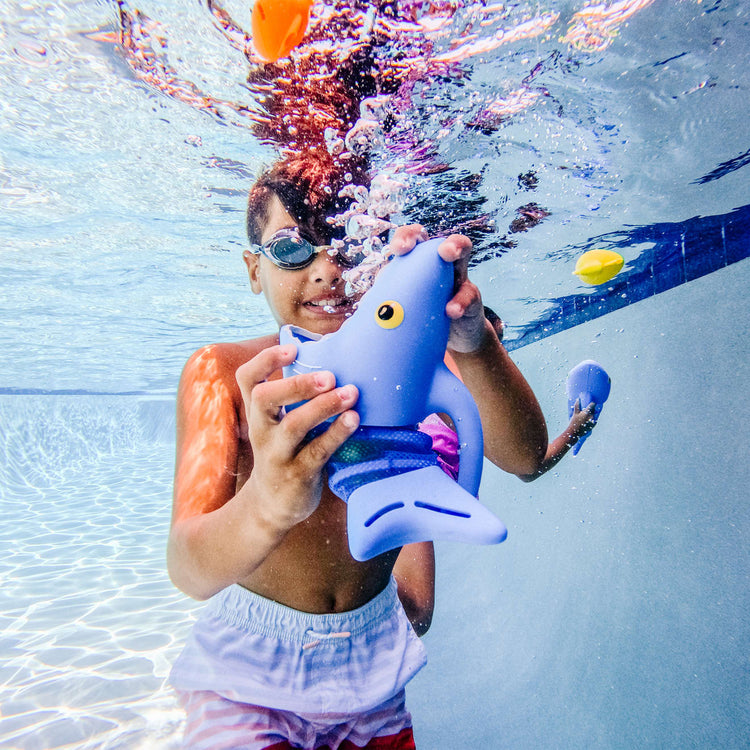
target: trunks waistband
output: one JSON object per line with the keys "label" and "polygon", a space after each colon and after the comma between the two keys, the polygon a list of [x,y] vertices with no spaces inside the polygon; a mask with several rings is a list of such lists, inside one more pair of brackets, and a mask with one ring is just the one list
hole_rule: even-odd
{"label": "trunks waistband", "polygon": [[391,617],[395,608],[399,607],[396,582],[392,577],[383,591],[363,606],[343,613],[315,614],[302,612],[266,598],[237,584],[233,584],[212,597],[206,608],[206,614],[217,618],[225,623],[245,632],[276,638],[282,640],[302,643],[308,640],[310,632],[320,635],[336,635],[345,632],[353,637]]}

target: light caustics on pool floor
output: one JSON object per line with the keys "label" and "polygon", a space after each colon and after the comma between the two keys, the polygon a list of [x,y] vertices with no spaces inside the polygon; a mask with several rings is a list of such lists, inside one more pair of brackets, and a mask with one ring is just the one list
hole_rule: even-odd
{"label": "light caustics on pool floor", "polygon": [[[171,664],[184,640],[195,605],[174,588],[166,575],[164,557],[171,492],[171,443],[148,440],[139,419],[138,399],[0,396],[0,435],[8,456],[0,470],[3,516],[0,538],[2,580],[0,618],[0,710],[0,745],[31,750],[58,748],[168,748],[177,740],[183,717],[165,681]],[[154,413],[162,421],[171,401]]]}

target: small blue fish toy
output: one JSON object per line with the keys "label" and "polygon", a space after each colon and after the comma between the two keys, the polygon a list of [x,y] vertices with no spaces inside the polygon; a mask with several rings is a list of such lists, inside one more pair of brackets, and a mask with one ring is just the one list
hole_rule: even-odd
{"label": "small blue fish toy", "polygon": [[[593,419],[596,424],[604,404],[609,396],[611,388],[611,380],[608,374],[601,365],[592,360],[585,360],[572,369],[569,374],[566,383],[569,418],[573,416],[576,402],[580,400],[580,410],[585,409],[592,401],[595,405]],[[573,456],[577,454],[590,433],[580,438],[573,449]]]}
{"label": "small blue fish toy", "polygon": [[[333,371],[338,385],[354,384],[361,394],[354,408],[360,415],[360,427],[327,464],[330,489],[348,503],[347,526],[350,551],[356,560],[366,560],[391,549],[419,541],[450,540],[484,544],[502,543],[508,533],[504,525],[477,500],[483,461],[483,435],[478,409],[469,391],[445,366],[444,357],[451,323],[444,309],[453,292],[453,265],[440,258],[437,249],[442,239],[423,242],[405,255],[396,257],[381,271],[352,316],[336,332],[320,336],[295,326],[282,326],[280,343],[297,345],[296,361],[284,369],[284,377],[323,370]],[[456,482],[441,470],[429,436],[417,430],[416,425],[431,413],[448,413],[456,428],[460,448],[458,477]]]}

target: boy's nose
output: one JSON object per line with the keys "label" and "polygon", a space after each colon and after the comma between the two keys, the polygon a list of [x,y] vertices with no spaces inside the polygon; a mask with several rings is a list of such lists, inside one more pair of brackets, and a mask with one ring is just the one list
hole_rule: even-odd
{"label": "boy's nose", "polygon": [[327,284],[333,286],[342,280],[342,268],[338,261],[338,256],[331,256],[324,250],[317,253],[315,258],[309,268],[311,276],[314,282]]}

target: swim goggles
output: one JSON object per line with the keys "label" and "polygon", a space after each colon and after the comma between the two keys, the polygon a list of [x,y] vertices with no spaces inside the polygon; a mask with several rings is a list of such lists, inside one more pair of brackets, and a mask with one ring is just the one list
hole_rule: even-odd
{"label": "swim goggles", "polygon": [[318,252],[325,251],[332,255],[336,254],[338,262],[347,267],[354,267],[363,261],[365,255],[361,252],[347,253],[347,244],[345,243],[340,249],[330,245],[315,246],[300,236],[298,229],[294,228],[286,228],[278,231],[266,242],[262,244],[251,244],[250,249],[254,254],[262,253],[278,267],[287,270],[298,270],[307,266],[311,263]]}

